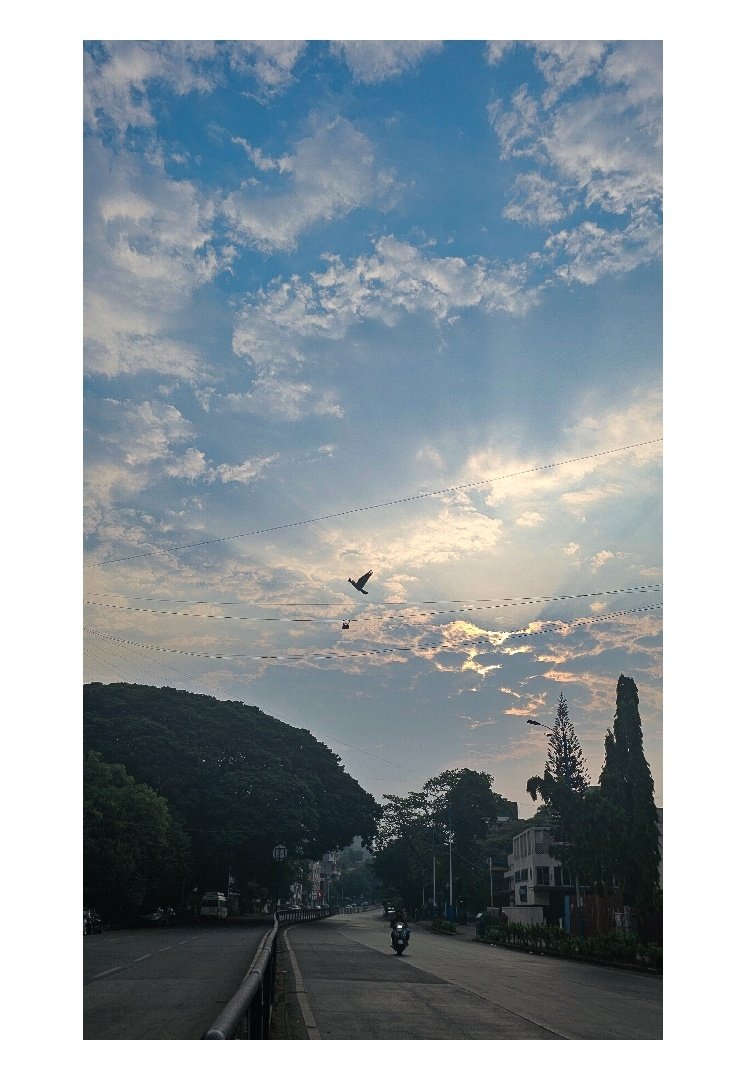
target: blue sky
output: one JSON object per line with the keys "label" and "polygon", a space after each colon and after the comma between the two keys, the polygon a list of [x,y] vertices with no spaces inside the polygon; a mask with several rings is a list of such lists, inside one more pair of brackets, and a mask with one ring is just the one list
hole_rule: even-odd
{"label": "blue sky", "polygon": [[[85,46],[85,680],[135,681],[243,700],[315,733],[374,796],[405,793],[446,768],[471,767],[492,773],[495,789],[532,813],[525,780],[544,769],[545,738],[527,719],[551,723],[562,691],[596,783],[621,673],[637,681],[647,754],[662,805],[662,47],[657,41],[171,42],[90,40]],[[366,597],[346,582],[373,569]]]}

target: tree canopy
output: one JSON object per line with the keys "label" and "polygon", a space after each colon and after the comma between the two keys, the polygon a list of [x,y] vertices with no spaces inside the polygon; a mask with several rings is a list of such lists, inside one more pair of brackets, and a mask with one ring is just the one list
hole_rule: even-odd
{"label": "tree canopy", "polygon": [[105,764],[98,752],[88,752],[84,758],[83,777],[84,855],[83,896],[84,905],[100,907],[112,918],[119,919],[148,904],[155,905],[170,901],[182,893],[190,863],[190,840],[165,799],[146,784],[136,782],[121,764]]}
{"label": "tree canopy", "polygon": [[656,898],[659,886],[659,843],[658,816],[654,800],[654,784],[649,766],[644,755],[638,689],[633,679],[621,675],[617,684],[616,708],[613,731],[608,730],[605,741],[605,762],[599,781],[602,794],[620,816],[622,826],[616,838],[615,876],[628,902],[648,904]]}
{"label": "tree canopy", "polygon": [[605,761],[597,788],[570,782],[570,772],[564,769],[560,776],[547,765],[543,778],[532,776],[526,787],[534,800],[541,795],[550,816],[554,855],[575,873],[582,882],[601,891],[618,889],[627,903],[648,906],[656,899],[659,880],[659,843],[658,818],[653,797],[654,784],[644,755],[637,687],[633,679],[620,675],[617,685],[617,702],[613,732],[608,731],[605,741]]}
{"label": "tree canopy", "polygon": [[252,706],[172,689],[122,683],[106,685],[95,682],[84,687],[84,748],[98,752],[104,762],[122,765],[137,782],[147,784],[178,813],[191,840],[193,873],[190,885],[202,889],[223,887],[229,867],[238,878],[238,886],[249,881],[272,882],[274,876],[273,847],[279,842],[286,845],[292,858],[318,858],[326,851],[342,848],[359,835],[368,844],[373,837],[380,809],[374,799],[344,770],[339,757],[305,730],[292,727]]}
{"label": "tree canopy", "polygon": [[486,845],[489,829],[497,820],[498,812],[507,807],[506,799],[492,790],[492,776],[465,768],[445,771],[427,781],[419,792],[410,792],[407,797],[385,795],[388,801],[379,824],[379,831],[374,858],[374,869],[385,884],[403,899],[406,905],[413,908],[421,904],[423,892],[432,896],[433,858],[436,857],[436,891],[439,899],[447,896],[449,889],[449,861],[444,846],[452,841],[451,864],[455,902],[461,901],[464,906],[483,906],[489,899]]}

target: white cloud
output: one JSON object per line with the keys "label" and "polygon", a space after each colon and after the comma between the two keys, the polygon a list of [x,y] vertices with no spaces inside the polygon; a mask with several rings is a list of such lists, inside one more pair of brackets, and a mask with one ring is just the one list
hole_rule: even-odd
{"label": "white cloud", "polygon": [[221,399],[226,406],[237,410],[259,415],[269,415],[282,420],[296,421],[310,415],[343,417],[343,409],[337,401],[333,392],[329,390],[317,390],[306,382],[298,382],[269,375],[255,379],[251,392],[240,394],[229,394]]}
{"label": "white cloud", "polygon": [[516,526],[526,528],[535,528],[544,522],[544,516],[540,513],[536,511],[527,511],[518,517],[515,522]]}
{"label": "white cloud", "polygon": [[460,310],[479,307],[517,314],[525,313],[534,303],[538,294],[526,287],[526,270],[524,266],[495,264],[484,259],[441,258],[388,235],[376,241],[373,253],[346,264],[337,256],[327,256],[327,269],[304,280],[294,276],[288,281],[278,280],[244,307],[238,317],[232,345],[236,353],[247,357],[259,372],[275,374],[280,369],[302,364],[306,358],[302,339],[342,339],[352,327],[363,321],[374,320],[393,327],[403,314],[422,314],[441,322]]}
{"label": "white cloud", "polygon": [[293,82],[293,69],[306,48],[306,42],[286,40],[284,41],[258,41],[230,42],[227,46],[230,64],[237,71],[247,73],[255,79],[258,85],[257,98],[266,100],[283,91]]}
{"label": "white cloud", "polygon": [[[579,209],[617,215],[614,225],[584,219],[547,240],[545,255],[556,262],[555,277],[591,286],[605,274],[625,273],[659,257],[661,249],[662,144],[661,111],[661,42],[540,42],[535,44],[534,62],[549,84],[540,104],[526,83],[516,90],[508,105],[498,99],[488,106],[489,117],[500,142],[502,158],[530,157],[540,165],[539,173],[522,174],[516,180],[503,216],[527,225],[551,225]],[[577,101],[563,94],[585,78],[591,80]]]}
{"label": "white cloud", "polygon": [[560,220],[575,208],[574,200],[567,206],[564,202],[564,188],[561,184],[535,173],[519,174],[513,185],[511,201],[503,209],[503,217],[528,225],[548,225]]}
{"label": "white cloud", "polygon": [[292,182],[287,190],[285,180],[278,191],[247,182],[225,198],[222,208],[237,238],[266,251],[291,249],[296,244],[298,236],[316,224],[346,215],[358,207],[376,203],[391,193],[392,176],[377,166],[373,146],[367,137],[346,119],[338,118],[317,127],[315,131],[297,144],[293,153],[280,158],[279,171],[290,175]]}
{"label": "white cloud", "polygon": [[584,222],[572,230],[563,230],[548,239],[544,247],[547,252],[564,260],[555,269],[556,276],[566,281],[576,281],[583,284],[593,284],[606,275],[621,275],[659,258],[662,246],[662,227],[656,215],[648,211],[634,217],[624,229],[605,229],[590,221]]}
{"label": "white cloud", "polygon": [[592,567],[596,570],[607,564],[605,563],[615,558],[615,553],[606,550],[604,550],[597,553],[591,560]]}
{"label": "white cloud", "polygon": [[514,47],[514,41],[493,41],[486,42],[486,57],[487,63],[494,66]]}
{"label": "white cloud", "polygon": [[270,464],[279,458],[278,453],[268,456],[248,459],[237,465],[222,464],[210,471],[209,480],[219,479],[223,483],[237,482],[246,485],[262,475]]}
{"label": "white cloud", "polygon": [[191,447],[179,456],[174,447],[194,437],[192,426],[174,406],[155,401],[145,401],[136,405],[128,401],[109,400],[101,403],[105,434],[88,441],[88,459],[85,470],[87,524],[92,529],[100,524],[107,509],[120,499],[132,497],[166,475],[189,480],[197,478],[204,470],[203,454]]}
{"label": "white cloud", "polygon": [[96,42],[84,52],[84,117],[91,130],[113,130],[121,139],[130,128],[154,129],[155,119],[150,96],[159,83],[178,95],[213,92],[221,78],[220,61],[224,59],[234,71],[255,81],[257,98],[267,100],[286,89],[293,80],[293,68],[304,51],[305,43],[293,41],[236,42],[184,41],[118,41]]}
{"label": "white cloud", "polygon": [[242,146],[245,152],[254,165],[259,171],[266,172],[275,170],[281,172],[290,171],[291,163],[290,158],[286,157],[278,159],[267,156],[263,152],[259,147],[254,147],[244,139],[240,137],[233,137],[231,141],[235,144]]}
{"label": "white cloud", "polygon": [[194,480],[203,474],[206,469],[205,456],[203,452],[191,447],[180,457],[169,463],[166,468],[167,474],[175,478],[190,480]]}
{"label": "white cloud", "polygon": [[94,131],[104,127],[111,127],[122,137],[129,127],[153,128],[155,121],[147,95],[148,86],[154,81],[166,83],[178,96],[193,92],[205,93],[213,89],[215,82],[206,65],[216,56],[217,45],[213,42],[177,41],[166,42],[134,41],[97,42],[91,51],[85,50],[84,104],[86,121]]}
{"label": "white cloud", "polygon": [[544,95],[544,104],[550,105],[567,90],[573,87],[587,77],[596,73],[606,51],[606,43],[598,41],[540,41],[535,43],[535,63],[547,82],[549,88]]}
{"label": "white cloud", "polygon": [[529,156],[538,157],[540,140],[542,136],[543,121],[539,113],[538,103],[530,93],[526,85],[522,85],[512,96],[509,111],[501,100],[494,100],[487,108],[488,116],[500,142],[502,158]]}
{"label": "white cloud", "polygon": [[177,340],[180,314],[195,290],[212,280],[218,271],[228,264],[229,254],[218,254],[213,242],[213,204],[201,197],[192,183],[171,181],[156,167],[148,167],[123,151],[113,154],[97,143],[89,143],[86,150],[85,306],[86,371],[111,376],[148,369],[192,379],[203,362],[192,348]]}
{"label": "white cloud", "polygon": [[384,81],[411,70],[428,56],[442,50],[442,41],[336,41],[330,46],[334,54],[345,61],[352,73],[354,81],[361,83],[370,83]]}

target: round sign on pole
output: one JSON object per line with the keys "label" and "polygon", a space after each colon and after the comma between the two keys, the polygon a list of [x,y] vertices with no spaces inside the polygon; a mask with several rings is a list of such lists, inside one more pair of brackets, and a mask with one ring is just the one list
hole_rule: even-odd
{"label": "round sign on pole", "polygon": [[278,861],[282,861],[286,859],[287,855],[287,848],[282,845],[278,845],[273,848],[272,854],[274,859]]}

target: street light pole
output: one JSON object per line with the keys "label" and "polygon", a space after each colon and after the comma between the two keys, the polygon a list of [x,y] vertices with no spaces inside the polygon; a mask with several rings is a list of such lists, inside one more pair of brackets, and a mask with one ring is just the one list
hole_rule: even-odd
{"label": "street light pole", "polygon": [[433,830],[433,917],[437,917],[436,877],[436,834]]}

